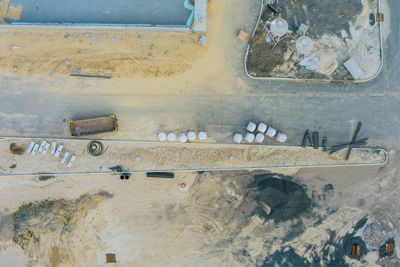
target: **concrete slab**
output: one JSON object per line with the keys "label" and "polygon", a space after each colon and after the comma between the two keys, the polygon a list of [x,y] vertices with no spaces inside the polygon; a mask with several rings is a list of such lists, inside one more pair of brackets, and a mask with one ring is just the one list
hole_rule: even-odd
{"label": "concrete slab", "polygon": [[194,31],[197,32],[206,32],[206,27],[207,7],[207,0],[196,0],[195,3],[195,12],[194,27]]}
{"label": "concrete slab", "polygon": [[154,25],[185,25],[192,11],[185,8],[183,0],[116,0],[111,2],[106,0],[98,0],[94,1],[86,0],[71,0],[67,1],[59,0],[11,0],[10,5],[22,8],[22,13],[18,22],[27,23],[72,23],[85,24],[89,23],[112,24],[136,24],[141,25],[145,24]]}

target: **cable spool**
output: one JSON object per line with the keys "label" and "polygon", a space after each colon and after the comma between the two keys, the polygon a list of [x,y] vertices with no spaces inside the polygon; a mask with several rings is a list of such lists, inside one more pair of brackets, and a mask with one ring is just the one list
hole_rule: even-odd
{"label": "cable spool", "polygon": [[103,144],[99,141],[92,141],[88,144],[87,149],[89,154],[93,156],[99,156],[103,154],[104,152],[104,148]]}

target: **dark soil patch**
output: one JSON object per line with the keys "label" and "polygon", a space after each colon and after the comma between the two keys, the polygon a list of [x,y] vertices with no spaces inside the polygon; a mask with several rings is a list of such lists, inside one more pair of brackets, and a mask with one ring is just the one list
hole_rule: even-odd
{"label": "dark soil patch", "polygon": [[[362,0],[342,1],[332,0],[328,1],[292,0],[289,1],[280,1],[277,6],[281,13],[281,16],[288,22],[290,30],[296,30],[301,23],[309,25],[309,34],[311,38],[321,37],[324,33],[334,34],[341,37],[341,31],[345,30],[350,37],[349,25],[362,10]],[[263,18],[268,17],[271,12],[267,9],[263,13]]]}
{"label": "dark soil patch", "polygon": [[[287,247],[283,247],[280,251],[276,251],[275,253],[271,255],[266,257],[262,266],[263,267],[283,266],[287,267],[292,266],[301,267],[314,266],[318,266],[316,265],[311,263],[302,257],[297,254],[292,247],[288,246]],[[314,261],[317,262],[319,261]]]}
{"label": "dark soil patch", "polygon": [[267,219],[273,219],[276,221],[285,221],[291,219],[297,218],[311,208],[312,201],[307,195],[305,187],[299,184],[289,180],[275,177],[273,174],[254,175],[255,180],[251,187],[255,187],[257,190],[257,194],[254,199],[262,206],[268,205],[271,209],[269,216],[265,211],[258,211],[260,217],[263,217]]}
{"label": "dark soil patch", "polygon": [[288,48],[289,42],[289,38],[284,38],[275,46],[266,42],[266,33],[262,25],[259,25],[257,30],[255,34],[252,39],[252,45],[249,52],[246,65],[247,63],[248,72],[253,76],[262,76],[264,77],[269,76],[276,66],[281,65],[284,61],[284,53]]}
{"label": "dark soil patch", "polygon": [[[334,231],[330,233],[330,239],[325,244],[326,249],[323,252],[323,256],[326,266],[348,266],[343,258],[346,256],[360,261],[368,252],[365,242],[359,237],[355,237],[356,232],[363,227],[366,223],[368,219],[365,217],[358,221],[354,227],[352,232],[346,235],[340,239],[335,242],[334,239],[336,235]],[[355,244],[360,245],[360,255],[351,255],[352,249],[352,245]],[[333,254],[330,254],[329,245],[335,247]]]}
{"label": "dark soil patch", "polygon": [[394,248],[395,246],[395,242],[394,238],[389,238],[385,243],[380,246],[379,251],[379,256],[380,258],[384,257],[391,256],[394,254],[394,250],[393,252],[386,252],[386,244],[393,244]]}
{"label": "dark soil patch", "polygon": [[[284,54],[288,51],[290,42],[296,38],[295,32],[302,23],[309,26],[307,34],[314,40],[319,38],[324,34],[330,34],[337,35],[340,39],[343,29],[351,37],[349,28],[350,22],[354,22],[356,16],[360,14],[362,10],[362,0],[344,1],[333,0],[327,1],[295,0],[287,0],[278,2],[275,6],[280,12],[281,16],[288,22],[290,32],[284,36],[284,37],[275,47],[271,44],[266,43],[266,32],[263,26],[263,22],[267,21],[273,14],[271,10],[265,7],[262,14],[260,22],[254,35],[250,43],[250,47],[247,59],[246,66],[249,74],[254,77],[282,77],[306,79],[328,79],[330,78],[326,75],[299,67],[297,62],[288,63],[284,70],[278,73],[273,70],[284,63]],[[343,66],[339,66],[337,70],[332,75],[333,79],[347,80],[351,78]]]}

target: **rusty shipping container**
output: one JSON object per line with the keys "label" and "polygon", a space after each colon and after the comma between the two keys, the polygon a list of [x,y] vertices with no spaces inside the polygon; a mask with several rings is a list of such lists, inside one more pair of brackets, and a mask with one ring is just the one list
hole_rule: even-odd
{"label": "rusty shipping container", "polygon": [[77,137],[87,135],[91,135],[106,132],[118,131],[117,119],[115,115],[110,115],[112,116],[94,118],[90,119],[71,121],[69,122],[70,128],[71,137]]}

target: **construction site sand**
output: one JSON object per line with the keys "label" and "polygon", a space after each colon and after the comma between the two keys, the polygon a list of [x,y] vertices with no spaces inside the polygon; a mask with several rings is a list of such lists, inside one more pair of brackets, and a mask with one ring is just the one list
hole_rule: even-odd
{"label": "construction site sand", "polygon": [[0,0],[0,23],[4,23],[6,22],[5,19],[19,20],[22,12],[22,7],[20,6],[15,6],[11,4],[10,5],[11,0]]}
{"label": "construction site sand", "polygon": [[[0,29],[0,38],[3,40],[0,45],[0,72],[4,74],[13,75],[17,74],[27,76],[48,74],[49,76],[68,75],[76,73],[99,75],[106,75],[110,74],[115,78],[139,78],[170,77],[190,70],[194,64],[201,65],[197,60],[206,57],[205,50],[209,43],[213,42],[218,29],[218,27],[211,27],[207,34],[206,47],[197,43],[200,35],[192,32],[148,31],[142,32],[127,30],[89,30],[41,29],[29,29],[22,26],[18,29]],[[215,4],[209,0],[208,13],[221,12],[220,7],[214,8]],[[207,57],[209,66],[214,66],[212,62],[216,63],[216,60],[211,61],[218,53],[213,52],[213,56]],[[7,3],[3,5],[9,7],[8,15],[13,9]],[[207,19],[212,22],[216,20],[212,15]],[[18,13],[12,17],[18,20]],[[220,6],[224,3],[215,3]]]}
{"label": "construction site sand", "polygon": [[[0,236],[0,261],[3,266],[51,266],[50,262],[57,266],[105,266],[105,253],[116,253],[117,266],[247,266],[262,265],[264,259],[289,244],[302,256],[311,257],[324,248],[319,245],[329,238],[330,231],[347,231],[362,216],[368,213],[372,205],[385,194],[386,201],[399,202],[387,192],[398,189],[398,181],[386,173],[388,169],[379,167],[365,168],[336,168],[330,171],[325,169],[313,176],[302,171],[294,178],[297,182],[306,184],[310,198],[312,190],[323,195],[322,186],[327,183],[332,183],[336,189],[333,197],[316,202],[317,207],[312,214],[307,216],[311,222],[304,225],[307,234],[301,234],[301,228],[295,240],[284,241],[287,234],[294,230],[300,219],[294,218],[293,226],[290,222],[282,223],[267,222],[257,216],[250,216],[248,210],[252,211],[255,204],[251,202],[243,206],[248,207],[244,214],[251,220],[242,224],[236,219],[243,215],[243,210],[238,209],[246,195],[248,183],[252,176],[244,172],[204,173],[202,177],[197,173],[177,173],[174,180],[164,179],[147,179],[142,175],[135,175],[128,181],[121,181],[117,175],[102,175],[54,177],[44,181],[30,177],[3,177],[0,181],[0,206],[2,220],[24,203],[40,200],[65,198],[74,200],[87,193],[94,194],[104,190],[113,194],[113,198],[104,201],[85,216],[77,219],[81,222],[70,235],[55,236],[52,232],[42,234],[40,246],[35,250],[27,252],[11,241],[12,229],[8,228],[9,233]],[[237,73],[241,60],[240,55],[234,55],[232,60],[219,56],[232,48],[233,39],[215,41],[214,35],[207,34],[207,44],[213,43],[216,47],[206,47],[204,57],[192,65],[192,69],[181,75],[154,80],[147,78],[133,80],[128,77],[119,80],[114,94],[126,94],[131,90],[129,83],[138,82],[144,89],[153,88],[149,93],[165,95],[170,92],[177,93],[190,84],[190,88],[200,94],[204,88],[198,85],[197,81],[205,79],[216,85],[221,84],[219,93],[231,93],[229,85],[233,82],[246,86],[246,81],[229,77],[226,72]],[[245,1],[237,1],[231,6],[229,1],[217,1],[211,14],[208,26],[217,35],[219,22],[226,19],[228,14],[222,15],[221,9],[225,5],[230,17],[252,20],[257,13],[257,6],[250,15],[246,13],[249,4]],[[179,182],[186,182],[190,189],[187,194],[176,191]],[[66,80],[72,89],[65,94],[86,94],[79,88],[73,88],[74,83]],[[153,133],[154,123],[147,121],[152,114],[145,114],[143,130],[150,125]],[[170,111],[163,119],[167,127],[173,128]],[[224,29],[235,35],[237,28],[229,28],[231,23],[228,18]],[[99,94],[107,94],[107,84],[98,84]],[[60,90],[45,83],[42,90],[49,92]],[[138,101],[124,101],[123,105],[147,105]],[[42,76],[35,75],[25,78],[42,82]],[[245,249],[249,254],[243,261],[241,257]],[[314,223],[311,219],[323,219],[321,224]],[[365,200],[365,206],[357,206],[360,200]],[[49,64],[44,75],[54,68]],[[24,116],[19,113],[6,116]],[[142,137],[148,138],[148,131]],[[243,48],[244,44],[235,44]],[[228,62],[222,63],[221,58]]]}
{"label": "construction site sand", "polygon": [[[0,167],[2,174],[22,174],[88,172],[112,172],[112,167],[119,166],[124,171],[202,170],[221,169],[253,168],[294,166],[353,164],[375,164],[384,163],[386,159],[384,152],[371,149],[354,149],[348,161],[344,159],[346,149],[331,155],[319,149],[317,150],[310,148],[250,145],[191,143],[184,144],[159,142],[149,143],[103,142],[105,152],[101,156],[95,157],[88,154],[87,149],[88,141],[62,141],[57,143],[64,146],[63,152],[57,157],[47,152],[45,156],[38,152],[35,156],[25,153],[21,155],[10,153],[10,147],[13,143],[20,147],[27,147],[30,141],[10,140],[5,140],[0,143]],[[67,167],[66,163],[62,164],[59,161],[65,150],[74,155],[76,159],[71,168]],[[41,140],[34,140],[40,144]]]}
{"label": "construction site sand", "polygon": [[[26,177],[19,179],[8,177],[0,180],[0,199],[1,221],[5,221],[8,215],[24,203],[37,200],[65,198],[74,200],[87,193],[94,195],[102,191],[109,192],[113,196],[87,208],[85,213],[77,213],[73,218],[77,223],[71,232],[45,231],[41,233],[39,243],[25,252],[9,239],[13,229],[0,226],[0,259],[4,266],[41,266],[53,263],[58,266],[90,265],[105,266],[105,253],[116,253],[118,266],[136,265],[143,266],[262,266],[264,259],[271,258],[274,253],[281,250],[283,246],[291,246],[298,254],[307,259],[311,259],[315,253],[321,256],[332,231],[336,231],[338,237],[346,234],[367,212],[371,204],[377,205],[376,199],[381,193],[375,192],[378,183],[382,191],[389,192],[394,183],[386,183],[390,178],[387,171],[377,168],[357,169],[360,176],[348,179],[354,169],[334,169],[335,179],[328,181],[330,176],[324,171],[311,177],[298,173],[294,182],[307,184],[307,196],[313,199],[314,207],[311,214],[306,213],[291,220],[278,222],[252,214],[257,205],[251,194],[258,191],[248,185],[252,182],[254,174],[263,174],[263,172],[250,173],[246,172],[184,173],[178,173],[174,179],[149,179],[142,175],[135,175],[128,181],[120,181],[118,176],[79,176],[57,177],[42,181],[37,178]],[[186,182],[189,187],[189,193],[180,193],[176,186],[181,182]],[[358,208],[354,202],[355,196],[366,199],[365,206]],[[323,188],[325,183],[332,183],[335,190],[330,193],[324,192]],[[304,228],[287,241],[288,236],[296,232],[296,224]],[[36,233],[43,227],[38,225],[31,229]],[[378,182],[375,175],[378,171],[383,178]],[[281,180],[290,178],[277,175]],[[322,218],[322,223],[314,223]],[[243,250],[247,251],[243,256]]]}

